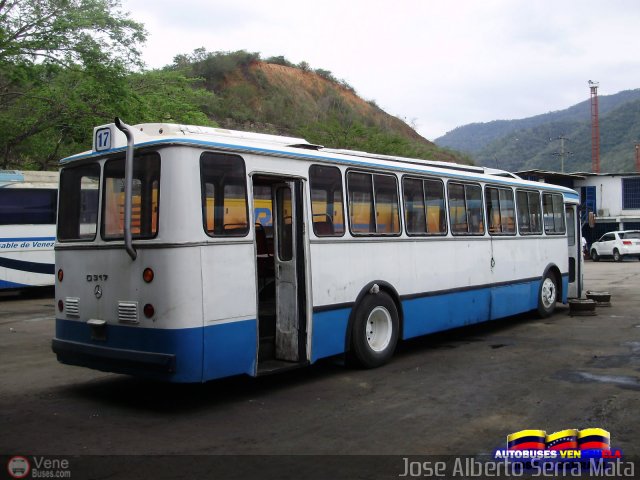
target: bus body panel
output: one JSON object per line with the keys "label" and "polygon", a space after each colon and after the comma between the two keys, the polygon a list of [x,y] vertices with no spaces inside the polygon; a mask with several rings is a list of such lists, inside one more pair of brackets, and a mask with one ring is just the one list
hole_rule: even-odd
{"label": "bus body panel", "polygon": [[54,251],[58,172],[0,170],[0,290],[50,286],[54,285]]}
{"label": "bus body panel", "polygon": [[[544,266],[556,265],[563,274],[567,271],[567,257],[561,253],[567,238],[562,236],[544,237],[502,237],[474,239],[446,237],[386,243],[377,239],[355,241],[351,240],[315,241],[311,244],[314,305],[317,311],[313,315],[312,361],[328,356],[343,353],[346,348],[347,330],[351,308],[343,308],[343,303],[355,307],[355,301],[364,286],[375,280],[387,282],[399,293],[403,312],[403,339],[504,317],[536,309]],[[562,274],[562,301],[566,302],[567,276]],[[349,276],[345,278],[343,271],[349,271]]]}
{"label": "bus body panel", "polygon": [[[66,352],[56,352],[62,362],[72,363],[79,358],[78,346],[61,342],[80,342],[88,348],[82,349],[89,365],[106,365],[108,358],[126,357],[115,364],[118,372],[138,374],[148,369],[149,377],[175,381],[202,381],[203,344],[202,297],[199,248],[152,248],[138,249],[138,259],[133,263],[121,248],[94,250],[66,249],[62,247],[56,251],[56,267],[64,272],[63,281],[56,281],[56,297],[63,302],[63,312],[57,311],[55,340],[59,340],[59,348],[68,347]],[[145,354],[173,355],[175,365],[162,372],[153,372],[153,362],[135,362],[135,356],[144,358]],[[143,270],[148,267],[154,270],[154,280],[148,284],[143,279]],[[145,316],[144,306],[148,304],[153,305],[154,313],[150,319]],[[104,326],[91,326],[94,321],[104,322]],[[127,356],[127,352],[139,352],[135,355]],[[167,279],[181,279],[175,283]],[[76,265],[83,265],[80,271]]]}
{"label": "bus body panel", "polygon": [[55,238],[55,225],[0,225],[0,289],[9,288],[19,288],[35,286],[48,286],[54,283],[54,254],[53,249]]}
{"label": "bus body panel", "polygon": [[255,376],[257,352],[256,275],[255,271],[253,242],[240,239],[245,243],[215,244],[200,247],[201,255],[203,302],[202,314],[204,318],[205,333],[204,364],[204,380],[243,373]]}
{"label": "bus body panel", "polygon": [[[440,179],[446,187],[451,180],[484,185],[562,192],[567,203],[578,203],[577,195],[561,187],[537,184],[506,176],[483,174],[482,167],[454,168],[372,157],[342,152],[303,150],[245,139],[203,141],[188,137],[193,131],[183,129],[180,138],[168,139],[141,133],[139,141],[147,151],[156,150],[161,158],[156,237],[132,242],[138,257],[132,261],[125,251],[122,240],[103,241],[100,224],[95,241],[57,244],[56,266],[65,272],[63,281],[57,281],[56,297],[64,303],[63,312],[57,312],[56,335],[52,345],[61,362],[177,382],[197,382],[239,374],[258,375],[263,353],[262,334],[265,325],[259,285],[264,289],[265,271],[260,272],[260,255],[254,221],[272,230],[270,200],[252,198],[252,187],[274,187],[285,181],[305,193],[299,204],[304,207],[306,222],[293,232],[304,249],[303,266],[292,281],[301,287],[306,314],[299,347],[308,353],[298,364],[344,353],[350,336],[349,322],[363,289],[376,281],[399,297],[404,339],[536,309],[544,273],[551,267],[561,272],[562,302],[566,302],[568,286],[567,236],[542,234],[533,236],[447,235],[428,237],[409,237],[403,227],[399,236],[354,236],[349,230],[347,171],[380,173],[397,178],[400,216],[403,224],[402,175]],[[220,192],[225,184],[201,177],[201,165],[207,162],[202,152],[217,152],[243,160],[248,196],[248,233],[229,234],[212,229],[204,212],[220,197],[204,197],[205,181]],[[331,165],[341,171],[344,212],[339,217],[347,229],[343,237],[316,238],[310,220],[313,216],[307,180],[311,164]],[[124,156],[120,145],[103,158],[96,153],[84,154],[63,161],[63,166],[92,161],[103,164],[111,158]],[[226,197],[214,209],[230,210],[235,219],[242,210],[242,197]],[[145,283],[141,275],[148,266],[156,273],[152,283]],[[153,305],[154,313],[147,319],[144,306]],[[133,310],[137,323],[126,323]]]}

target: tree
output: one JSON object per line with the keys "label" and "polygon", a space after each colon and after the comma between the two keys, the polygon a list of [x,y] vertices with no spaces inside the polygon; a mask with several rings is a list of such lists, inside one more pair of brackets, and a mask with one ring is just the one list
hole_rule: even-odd
{"label": "tree", "polygon": [[138,45],[145,40],[145,28],[120,11],[120,0],[0,0],[0,153],[3,167],[16,166],[20,167],[43,168],[53,163],[54,159],[72,145],[75,147],[91,134],[85,130],[87,120],[105,122],[107,113],[112,118],[113,111],[127,107],[126,96],[129,87],[126,79],[129,71],[142,65]]}
{"label": "tree", "polygon": [[0,64],[19,64],[52,63],[69,65],[74,63],[111,65],[117,63],[127,66],[140,66],[140,52],[137,46],[146,40],[146,32],[141,24],[132,20],[120,10],[120,0],[0,0]]}
{"label": "tree", "polygon": [[160,121],[207,125],[214,125],[208,118],[206,113],[213,110],[215,95],[195,86],[197,80],[186,78],[178,72],[157,70],[105,78],[102,71],[74,66],[68,67],[36,65],[32,69],[42,81],[26,85],[23,94],[0,110],[0,144],[3,148],[2,155],[2,168],[13,167],[43,169],[54,167],[58,159],[89,147],[93,126],[111,122],[116,115],[131,123],[154,122]]}

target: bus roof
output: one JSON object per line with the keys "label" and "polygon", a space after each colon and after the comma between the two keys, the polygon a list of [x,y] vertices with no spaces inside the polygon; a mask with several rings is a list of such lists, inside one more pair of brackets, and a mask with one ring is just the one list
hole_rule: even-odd
{"label": "bus roof", "polygon": [[[478,180],[509,184],[518,184],[532,188],[542,188],[560,191],[577,200],[577,193],[569,188],[524,180],[512,173],[504,170],[446,162],[386,155],[351,150],[326,148],[312,144],[302,138],[230,130],[218,128],[165,123],[147,123],[131,126],[135,131],[135,146],[145,146],[159,144],[187,144],[195,146],[207,146],[227,150],[259,153],[271,156],[283,156],[314,161],[336,162],[356,166],[376,167],[409,170],[414,166],[426,167],[432,174],[440,174],[452,177],[470,177]],[[93,143],[92,150],[60,160],[61,165],[99,155],[124,151],[127,145],[126,136],[112,123],[94,128]],[[103,145],[97,144],[105,138],[109,139]]]}

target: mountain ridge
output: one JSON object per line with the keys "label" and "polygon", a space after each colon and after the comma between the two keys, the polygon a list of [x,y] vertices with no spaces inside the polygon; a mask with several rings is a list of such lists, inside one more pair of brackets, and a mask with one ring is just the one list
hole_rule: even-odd
{"label": "mountain ridge", "polygon": [[[590,99],[564,109],[517,120],[497,120],[460,126],[434,141],[438,145],[459,150],[470,155],[477,164],[495,166],[512,171],[540,168],[552,170],[561,170],[559,137],[565,137],[565,154],[564,163],[565,171],[591,171],[591,118]],[[599,97],[601,161],[602,171],[634,171],[634,143],[640,139],[640,88]]]}
{"label": "mountain ridge", "polygon": [[198,80],[208,90],[214,93],[216,98],[208,112],[209,117],[224,128],[301,137],[312,143],[331,147],[366,151],[376,153],[468,164],[472,163],[469,157],[447,148],[440,147],[421,136],[404,121],[383,111],[375,102],[362,99],[350,85],[336,78],[328,71],[320,69],[313,70],[304,62],[294,66],[281,56],[262,60],[258,54],[244,51],[210,53],[200,50],[189,56],[183,55],[176,58],[171,69],[178,70],[190,78]]}

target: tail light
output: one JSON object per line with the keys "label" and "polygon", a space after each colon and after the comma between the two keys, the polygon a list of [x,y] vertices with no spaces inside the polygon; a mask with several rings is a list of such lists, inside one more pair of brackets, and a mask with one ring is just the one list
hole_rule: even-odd
{"label": "tail light", "polygon": [[150,268],[148,267],[144,269],[143,274],[143,279],[146,283],[150,283],[153,281],[154,277],[154,271]]}
{"label": "tail light", "polygon": [[622,243],[624,245],[629,246],[633,244],[632,241],[628,240],[623,240]]}
{"label": "tail light", "polygon": [[145,304],[143,308],[144,315],[148,318],[150,318],[154,316],[155,310],[152,304]]}
{"label": "tail light", "polygon": [[64,308],[64,304],[62,300],[59,300],[58,303],[58,309],[61,313],[62,312]]}
{"label": "tail light", "polygon": [[59,282],[62,282],[63,280],[64,274],[62,269],[59,269],[57,273],[57,277]]}

